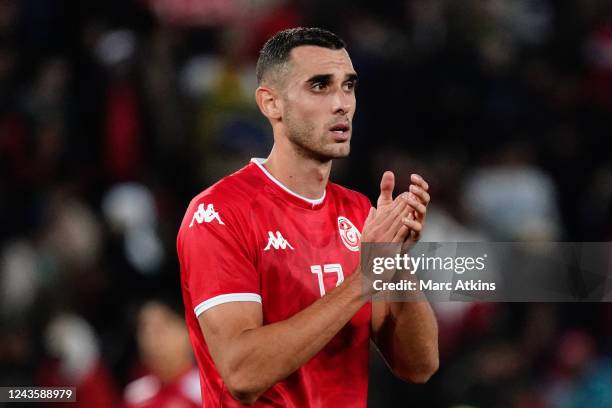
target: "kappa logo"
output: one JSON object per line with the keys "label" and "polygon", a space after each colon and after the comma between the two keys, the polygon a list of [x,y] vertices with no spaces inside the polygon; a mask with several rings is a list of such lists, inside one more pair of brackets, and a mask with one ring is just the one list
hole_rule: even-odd
{"label": "kappa logo", "polygon": [[280,249],[285,249],[290,248],[288,249],[294,250],[290,243],[285,239],[279,231],[276,231],[276,236],[272,231],[268,231],[268,243],[264,250],[264,251],[268,251],[271,247],[277,250]]}
{"label": "kappa logo", "polygon": [[341,216],[337,218],[339,233],[343,243],[349,250],[355,252],[359,251],[359,245],[361,236],[359,231],[350,220],[345,217]]}
{"label": "kappa logo", "polygon": [[223,221],[220,218],[218,213],[214,209],[213,204],[208,204],[205,210],[204,204],[200,204],[197,210],[194,214],[193,218],[189,226],[190,228],[194,225],[194,221],[200,224],[203,222],[209,223],[215,219],[220,225],[225,225]]}

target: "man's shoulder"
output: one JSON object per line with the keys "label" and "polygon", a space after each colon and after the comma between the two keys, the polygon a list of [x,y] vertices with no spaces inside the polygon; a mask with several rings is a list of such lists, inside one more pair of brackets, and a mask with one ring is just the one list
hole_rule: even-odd
{"label": "man's shoulder", "polygon": [[224,177],[198,194],[191,200],[190,207],[196,207],[203,203],[221,205],[237,210],[243,207],[248,207],[249,203],[255,198],[261,189],[263,184],[261,180],[253,170],[250,164],[229,175]]}
{"label": "man's shoulder", "polygon": [[196,195],[190,202],[185,213],[182,225],[193,226],[196,221],[199,225],[203,222],[215,224],[213,221],[225,226],[225,219],[240,219],[244,216],[248,215],[253,202],[258,197],[263,185],[262,181],[253,170],[252,165],[248,165],[225,177]]}

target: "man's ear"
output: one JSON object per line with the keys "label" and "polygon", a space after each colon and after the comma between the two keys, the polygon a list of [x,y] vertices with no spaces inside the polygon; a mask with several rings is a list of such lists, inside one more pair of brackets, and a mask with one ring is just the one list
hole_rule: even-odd
{"label": "man's ear", "polygon": [[263,115],[267,117],[270,120],[279,120],[282,116],[282,102],[275,91],[270,88],[263,86],[259,86],[255,92],[255,98],[258,106]]}

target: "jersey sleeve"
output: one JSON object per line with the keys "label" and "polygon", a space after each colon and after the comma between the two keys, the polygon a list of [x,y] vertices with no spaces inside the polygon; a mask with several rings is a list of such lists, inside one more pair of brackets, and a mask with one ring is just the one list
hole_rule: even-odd
{"label": "jersey sleeve", "polygon": [[256,268],[254,256],[248,251],[250,246],[247,234],[240,227],[240,216],[215,200],[203,199],[191,206],[180,229],[177,241],[177,249],[181,266],[183,285],[186,285],[190,294],[191,306],[197,316],[209,309],[220,304],[237,301],[251,301],[261,303],[260,278]]}

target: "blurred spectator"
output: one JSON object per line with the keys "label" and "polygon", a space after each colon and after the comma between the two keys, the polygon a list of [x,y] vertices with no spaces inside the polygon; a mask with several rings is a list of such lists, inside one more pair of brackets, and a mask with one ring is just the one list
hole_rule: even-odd
{"label": "blurred spectator", "polygon": [[136,183],[124,183],[113,186],[103,199],[102,204],[102,210],[113,233],[123,236],[125,256],[133,268],[144,274],[158,273],[164,257],[162,245],[157,235],[157,209],[153,196],[146,186]]}
{"label": "blurred spectator", "polygon": [[127,385],[124,395],[125,406],[131,408],[197,408],[201,407],[200,381],[197,367],[195,367],[189,339],[183,315],[163,301],[154,300],[144,304],[138,313],[137,335],[138,349],[142,363],[149,373]]}
{"label": "blurred spectator", "polygon": [[132,65],[137,45],[135,35],[130,30],[116,30],[104,34],[97,45],[97,56],[101,63],[109,68],[111,77],[106,96],[104,148],[104,160],[111,179],[121,181],[138,179],[142,173],[141,168],[143,160],[142,121],[139,106],[139,96],[133,78]]}
{"label": "blurred spectator", "polygon": [[591,34],[585,47],[586,59],[590,69],[588,77],[590,95],[597,106],[610,108],[612,104],[612,17],[608,16]]}
{"label": "blurred spectator", "polygon": [[43,362],[38,371],[38,384],[47,387],[54,387],[69,386],[76,387],[76,402],[61,404],[61,406],[71,407],[106,408],[118,406],[118,394],[109,371],[101,357],[98,340],[91,326],[84,319],[72,314],[61,314],[54,317],[48,324],[45,334],[45,343],[49,358]]}
{"label": "blurred spectator", "polygon": [[4,248],[0,257],[0,313],[2,320],[6,322],[25,318],[28,312],[33,305],[36,298],[43,283],[43,276],[40,269],[43,261],[40,256],[28,241],[23,240],[13,242]]}
{"label": "blurred spectator", "polygon": [[[543,396],[550,406],[555,407],[605,406],[603,398],[610,402],[610,389],[606,387],[598,391],[594,388],[595,393],[591,398],[583,394],[594,383],[598,381],[597,377],[602,376],[603,383],[610,380],[609,373],[606,372],[606,366],[592,364],[596,358],[594,340],[586,333],[574,330],[564,333],[560,338],[553,363],[548,374],[549,378],[546,392]],[[593,403],[584,405],[583,403],[590,399]],[[587,372],[593,370],[592,374]]]}
{"label": "blurred spectator", "polygon": [[519,146],[505,150],[498,164],[477,169],[468,181],[463,196],[463,204],[478,228],[486,232],[494,241],[527,241],[531,240],[556,241],[561,237],[555,187],[551,179],[537,168],[523,161],[523,152]]}

